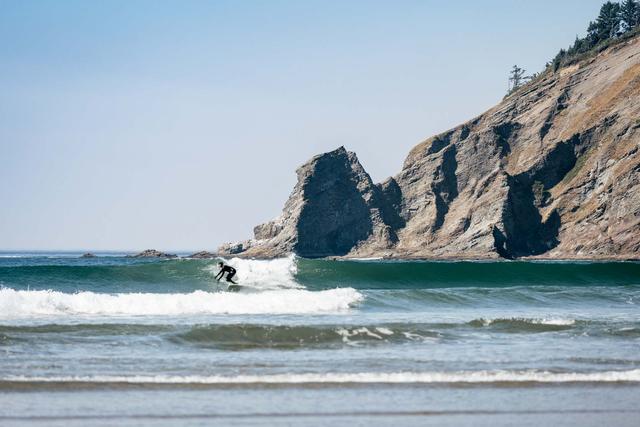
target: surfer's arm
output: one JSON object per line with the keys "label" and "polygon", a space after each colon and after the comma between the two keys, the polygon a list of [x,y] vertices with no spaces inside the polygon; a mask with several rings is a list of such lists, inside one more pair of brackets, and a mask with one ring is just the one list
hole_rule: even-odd
{"label": "surfer's arm", "polygon": [[[222,269],[215,277],[215,279],[219,281],[222,277],[224,273],[224,272]],[[218,277],[219,276],[221,277]]]}

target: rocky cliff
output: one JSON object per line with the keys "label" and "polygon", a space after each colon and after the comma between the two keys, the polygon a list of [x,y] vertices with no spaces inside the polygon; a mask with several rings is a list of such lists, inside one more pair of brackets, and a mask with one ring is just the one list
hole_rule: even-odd
{"label": "rocky cliff", "polygon": [[257,257],[274,257],[293,252],[306,257],[331,256],[421,258],[511,258],[532,256],[554,258],[640,258],[640,47],[640,37],[612,47],[587,60],[542,76],[513,93],[492,109],[460,126],[426,140],[411,150],[399,174],[375,185],[353,154],[342,148],[315,157],[297,170],[298,181],[279,218],[254,228],[255,238],[241,243],[222,245],[221,252]]}

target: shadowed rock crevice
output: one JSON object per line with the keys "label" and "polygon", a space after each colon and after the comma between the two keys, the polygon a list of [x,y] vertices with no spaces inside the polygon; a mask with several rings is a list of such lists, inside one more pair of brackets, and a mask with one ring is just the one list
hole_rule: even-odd
{"label": "shadowed rock crevice", "polygon": [[539,131],[540,140],[543,140],[553,125],[554,120],[557,115],[563,110],[567,107],[567,102],[569,98],[569,86],[562,91],[560,95],[556,100],[553,106],[548,113],[542,126]]}
{"label": "shadowed rock crevice", "polygon": [[544,221],[536,205],[532,183],[529,178],[523,175],[508,176],[509,193],[507,199],[507,208],[504,214],[505,241],[500,250],[502,256],[509,258],[541,254],[556,246],[558,242],[557,238],[560,225],[557,214],[550,216],[553,220]]}
{"label": "shadowed rock crevice", "polygon": [[492,228],[492,234],[494,241],[494,248],[500,257],[507,259],[512,259],[513,257],[507,248],[507,239],[503,232],[495,225]]}
{"label": "shadowed rock crevice", "polygon": [[521,128],[521,124],[516,122],[507,122],[493,127],[493,132],[495,135],[495,140],[496,144],[500,151],[501,156],[507,156],[511,151],[511,144],[513,140],[517,137],[517,131]]}
{"label": "shadowed rock crevice", "polygon": [[463,141],[468,137],[471,132],[471,130],[469,126],[465,124],[461,129],[460,134],[459,140],[457,141],[461,142]]}
{"label": "shadowed rock crevice", "polygon": [[456,159],[456,145],[452,145],[443,152],[441,165],[436,170],[432,186],[432,190],[434,194],[436,210],[436,217],[431,231],[437,231],[443,224],[451,203],[458,195],[456,171],[458,166]]}
{"label": "shadowed rock crevice", "polygon": [[447,146],[451,143],[451,137],[453,132],[449,132],[444,134],[434,137],[427,151],[427,155],[437,153]]}
{"label": "shadowed rock crevice", "polygon": [[548,191],[562,180],[576,164],[577,157],[576,152],[580,150],[582,140],[579,134],[575,134],[569,140],[559,143],[545,156],[541,162],[529,171],[513,176],[508,176],[507,180],[509,188],[507,199],[507,208],[504,215],[504,226],[505,230],[504,243],[499,251],[505,253],[507,258],[542,254],[558,245],[558,234],[561,224],[560,216],[556,210],[551,211],[544,220],[539,209],[548,203],[549,195]]}
{"label": "shadowed rock crevice", "polygon": [[377,185],[379,193],[381,212],[384,223],[390,226],[394,232],[404,227],[406,223],[401,215],[402,207],[402,192],[397,182],[394,178],[389,178],[384,182]]}
{"label": "shadowed rock crevice", "polygon": [[529,173],[531,181],[542,183],[545,191],[553,187],[560,182],[575,165],[577,158],[577,153],[581,147],[581,135],[575,134],[568,140],[558,144],[549,152],[541,165]]}

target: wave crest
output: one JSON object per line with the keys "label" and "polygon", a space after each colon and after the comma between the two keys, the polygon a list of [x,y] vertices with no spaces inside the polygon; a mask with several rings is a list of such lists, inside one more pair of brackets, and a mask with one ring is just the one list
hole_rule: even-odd
{"label": "wave crest", "polygon": [[298,289],[278,290],[243,294],[239,293],[195,291],[191,293],[173,294],[136,293],[102,294],[90,292],[80,292],[71,294],[54,291],[28,291],[5,288],[0,290],[0,318],[17,318],[45,316],[90,315],[101,316],[176,315],[211,314],[305,314],[343,312],[363,299],[362,294],[351,288],[343,288],[321,291],[311,291]]}
{"label": "wave crest", "polygon": [[[237,269],[237,278],[241,285],[259,289],[299,289],[303,287],[295,281],[295,276],[297,273],[297,264],[295,255],[288,256],[290,257],[265,260],[254,260],[238,258],[233,258],[224,262]],[[217,265],[211,265],[205,268],[214,275],[218,272]]]}

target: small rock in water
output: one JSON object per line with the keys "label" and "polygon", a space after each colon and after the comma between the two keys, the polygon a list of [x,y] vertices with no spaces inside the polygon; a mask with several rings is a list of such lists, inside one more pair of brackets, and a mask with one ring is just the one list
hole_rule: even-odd
{"label": "small rock in water", "polygon": [[200,251],[195,253],[188,256],[187,257],[187,258],[200,259],[210,259],[215,258],[218,256],[216,254],[206,251]]}
{"label": "small rock in water", "polygon": [[137,254],[128,256],[126,257],[139,258],[177,258],[177,256],[178,255],[165,253],[154,249],[147,249]]}

